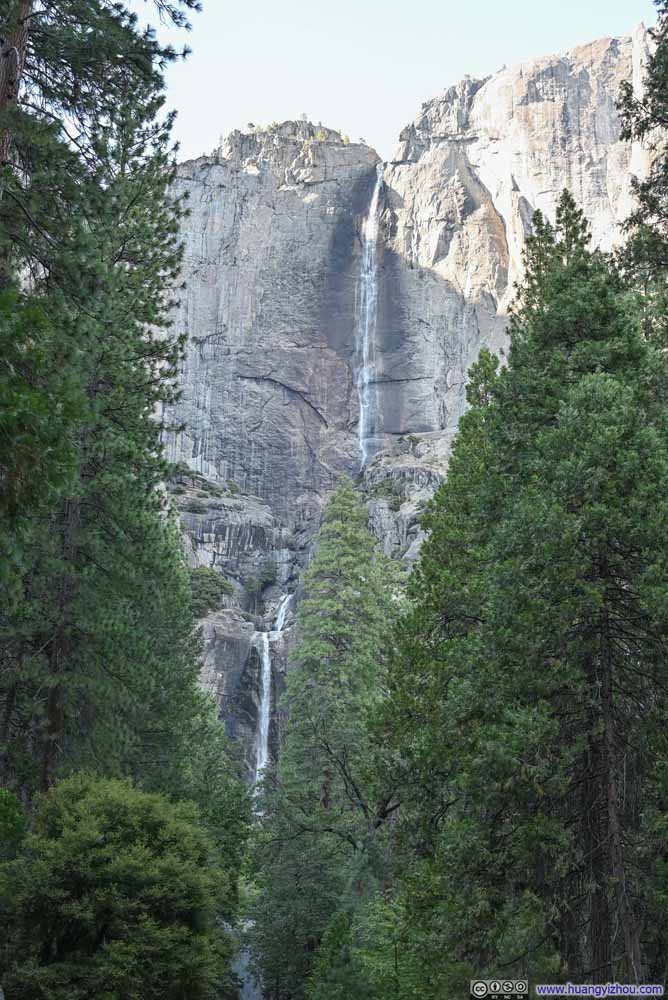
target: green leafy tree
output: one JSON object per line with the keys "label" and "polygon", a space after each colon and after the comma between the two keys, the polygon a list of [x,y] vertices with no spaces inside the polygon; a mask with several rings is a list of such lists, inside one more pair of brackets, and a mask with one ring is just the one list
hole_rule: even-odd
{"label": "green leafy tree", "polygon": [[[330,943],[374,880],[384,852],[384,823],[397,807],[391,790],[375,779],[369,722],[374,709],[385,696],[387,663],[391,650],[391,624],[398,610],[398,581],[392,563],[379,552],[367,526],[368,514],[349,480],[344,477],[328,503],[313,559],[303,578],[305,596],[299,603],[297,622],[298,643],[292,659],[285,706],[289,720],[276,774],[268,776],[262,806],[264,813],[257,840],[259,901],[254,909],[253,947],[259,958],[265,991],[273,999],[304,996],[317,952],[327,928]],[[342,965],[334,975],[349,984],[349,973]],[[311,989],[321,989],[311,977]]]}
{"label": "green leafy tree", "polygon": [[34,823],[20,856],[0,869],[0,920],[2,927],[3,986],[10,997],[23,998],[66,996],[73,999],[94,996],[115,1000],[220,996],[228,972],[230,945],[217,919],[219,900],[228,894],[236,873],[219,865],[214,845],[200,825],[193,805],[169,803],[164,797],[139,791],[129,783],[80,775],[59,783],[40,801]]}
{"label": "green leafy tree", "polygon": [[666,655],[666,487],[668,483],[668,441],[662,390],[667,376],[665,357],[642,337],[640,310],[606,257],[588,249],[588,230],[570,195],[562,196],[555,229],[538,216],[527,250],[527,277],[512,321],[509,365],[499,375],[484,354],[468,388],[472,410],[463,419],[447,481],[431,505],[426,525],[431,529],[412,588],[413,608],[400,631],[401,651],[385,736],[404,770],[397,897],[409,954],[421,956],[423,997],[459,997],[468,977],[489,973],[553,978],[623,980],[661,977],[666,938],[658,901],[662,896],[660,817],[666,805],[661,761],[665,754],[662,666]]}

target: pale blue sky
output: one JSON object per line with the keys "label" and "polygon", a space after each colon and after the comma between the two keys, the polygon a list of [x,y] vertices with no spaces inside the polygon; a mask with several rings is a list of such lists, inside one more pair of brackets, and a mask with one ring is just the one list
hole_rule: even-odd
{"label": "pale blue sky", "polygon": [[352,140],[363,136],[385,159],[391,156],[400,129],[415,117],[423,101],[435,96],[464,75],[481,76],[529,58],[561,51],[604,36],[629,34],[638,23],[653,24],[655,6],[648,0],[493,0],[241,0],[204,0],[204,13],[195,16],[189,40],[193,52],[188,61],[169,70],[169,100],[179,113],[176,129],[183,159],[213,150],[220,135],[249,122],[264,125],[305,114],[311,119],[349,134]]}

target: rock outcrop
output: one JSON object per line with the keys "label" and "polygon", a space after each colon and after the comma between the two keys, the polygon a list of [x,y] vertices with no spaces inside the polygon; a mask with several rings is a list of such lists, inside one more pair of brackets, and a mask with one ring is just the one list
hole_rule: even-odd
{"label": "rock outcrop", "polygon": [[[269,629],[281,594],[295,590],[325,498],[342,472],[359,477],[369,499],[370,523],[388,553],[415,559],[421,540],[418,514],[445,472],[452,439],[465,405],[465,373],[483,345],[503,351],[507,310],[521,272],[522,249],[536,208],[552,218],[561,189],[568,186],[588,215],[596,244],[608,248],[620,238],[620,224],[631,211],[630,176],[646,171],[646,153],[620,140],[615,101],[623,79],[640,83],[648,41],[643,27],[631,37],[601,40],[561,56],[543,58],[477,81],[466,79],[423,107],[415,122],[403,130],[394,160],[384,166],[378,207],[373,368],[374,443],[372,460],[360,471],[358,374],[360,286],[366,216],[376,181],[378,156],[369,146],[349,143],[334,131],[305,122],[287,122],[247,134],[234,131],[219,151],[180,166],[175,189],[188,193],[191,213],[184,225],[186,285],[175,321],[189,339],[181,378],[182,398],[172,415],[185,429],[167,440],[169,457],[193,471],[177,496],[193,565],[212,565],[232,580],[236,592],[204,624],[207,646],[205,677],[231,729],[243,745],[251,774],[259,692],[259,660],[255,632]],[[274,671],[275,698],[281,693],[285,655]]]}

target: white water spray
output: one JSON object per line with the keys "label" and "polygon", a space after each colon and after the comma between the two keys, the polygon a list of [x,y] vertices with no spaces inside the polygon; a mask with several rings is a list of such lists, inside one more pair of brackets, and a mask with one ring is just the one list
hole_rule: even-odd
{"label": "white water spray", "polygon": [[289,607],[292,601],[294,595],[288,594],[283,597],[278,607],[275,623],[274,631],[279,633],[283,631],[285,624]]}
{"label": "white water spray", "polygon": [[359,407],[358,436],[361,468],[365,467],[369,456],[368,441],[375,429],[376,390],[374,386],[375,376],[375,335],[377,316],[378,284],[377,277],[377,250],[380,196],[383,185],[383,163],[378,163],[377,168],[377,177],[363,231],[363,249],[359,288],[359,300],[356,339],[358,361],[357,384]]}
{"label": "white water spray", "polygon": [[268,632],[262,632],[260,636],[260,650],[262,666],[261,685],[261,698],[258,722],[256,758],[255,783],[258,783],[267,764],[269,753],[269,730],[271,710],[271,688],[272,684],[271,661],[271,656]]}
{"label": "white water spray", "polygon": [[262,667],[261,682],[261,697],[256,740],[256,765],[254,783],[258,784],[269,761],[269,735],[271,716],[272,694],[272,671],[270,637],[284,631],[288,611],[293,595],[283,596],[278,607],[273,630],[269,632],[264,632],[257,634],[260,641],[259,649]]}

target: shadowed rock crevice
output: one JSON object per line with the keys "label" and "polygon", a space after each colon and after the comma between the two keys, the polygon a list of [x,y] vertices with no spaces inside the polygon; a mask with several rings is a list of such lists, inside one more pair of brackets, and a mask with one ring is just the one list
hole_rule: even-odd
{"label": "shadowed rock crevice", "polygon": [[295,396],[307,405],[316,415],[319,420],[323,423],[325,427],[329,427],[327,421],[314,404],[306,397],[304,393],[293,387],[272,376],[266,375],[249,375],[237,374],[237,378],[268,382],[272,383],[282,388],[291,395]]}

